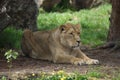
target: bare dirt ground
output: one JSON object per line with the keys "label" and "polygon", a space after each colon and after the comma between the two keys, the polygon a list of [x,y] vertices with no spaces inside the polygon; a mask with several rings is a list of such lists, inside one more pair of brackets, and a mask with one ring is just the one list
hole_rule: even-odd
{"label": "bare dirt ground", "polygon": [[[54,71],[64,70],[66,72],[70,73],[74,72],[78,72],[82,74],[84,74],[89,71],[96,70],[97,70],[105,74],[109,75],[109,77],[115,76],[116,74],[120,74],[120,51],[115,51],[111,53],[108,53],[109,49],[102,50],[102,49],[100,50],[93,50],[89,51],[87,50],[82,52],[85,52],[88,56],[92,58],[97,59],[101,62],[100,63],[99,65],[85,65],[79,66],[68,64],[55,64],[51,62],[39,60],[34,59],[21,56],[18,57],[16,61],[15,59],[13,62],[13,66],[11,70],[11,73],[15,74],[20,73],[38,73],[43,72],[50,73]],[[7,75],[8,73],[8,69],[6,61],[3,57],[0,57],[0,75]]]}

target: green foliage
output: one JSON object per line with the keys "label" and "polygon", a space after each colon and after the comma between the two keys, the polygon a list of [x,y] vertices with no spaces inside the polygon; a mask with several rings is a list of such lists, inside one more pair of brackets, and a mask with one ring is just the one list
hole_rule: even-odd
{"label": "green foliage", "polygon": [[115,73],[117,74],[113,76],[112,80],[120,80],[120,70],[119,73]]}
{"label": "green foliage", "polygon": [[2,78],[0,80],[6,80],[8,79],[4,76],[2,76]]}
{"label": "green foliage", "polygon": [[[59,72],[55,73],[52,75],[41,74],[41,76],[36,78],[32,77],[34,78],[28,78],[26,79],[33,80],[88,80],[88,78],[86,76],[78,74],[67,74],[63,71],[57,71]],[[62,72],[62,73],[61,74],[61,72]]]}
{"label": "green foliage", "polygon": [[73,75],[75,76],[74,79],[75,80],[88,80],[88,77],[86,75],[82,75],[77,73],[78,74]]}
{"label": "green foliage", "polygon": [[[52,71],[54,72],[48,73],[42,72],[38,73],[34,73],[26,75],[25,74],[22,78],[22,80],[110,80],[108,79],[115,80],[119,80],[120,78],[120,74],[118,73],[115,74],[114,72],[112,76],[99,72],[99,70],[92,70],[85,73],[87,74],[73,73],[69,73],[65,72],[62,70],[61,70],[57,72]],[[6,79],[10,77],[7,77],[3,76],[0,80],[8,80]]]}
{"label": "green foliage", "polygon": [[6,52],[4,56],[6,57],[9,69],[9,72],[12,67],[12,60],[16,59],[18,56],[18,52],[17,52],[13,50],[10,50]]}
{"label": "green foliage", "polygon": [[6,58],[8,63],[12,61],[12,60],[17,58],[18,54],[19,53],[12,50],[10,50],[6,52],[5,55]]}
{"label": "green foliage", "polygon": [[109,18],[110,14],[107,12],[111,10],[111,6],[109,5],[103,5],[97,8],[94,8],[90,10],[82,10],[80,14],[78,15],[81,15],[81,22],[83,29],[83,33],[81,34],[82,42],[86,44],[89,44],[93,46],[98,45],[104,42],[105,41],[106,41],[108,29],[109,27]]}
{"label": "green foliage", "polygon": [[9,69],[9,71],[8,78],[9,78],[11,71],[11,69],[13,65],[12,66],[12,61],[18,57],[18,52],[15,51],[10,49],[10,50],[5,53],[4,56],[6,57]]}
{"label": "green foliage", "polygon": [[20,30],[16,30],[15,28],[9,27],[7,28],[3,31],[0,33],[0,47],[3,48],[1,47],[8,48],[13,48],[20,49],[20,43],[22,35],[22,31]]}
{"label": "green foliage", "polygon": [[[92,72],[88,74],[82,75],[78,73],[75,73],[69,74],[61,70],[57,72],[54,72],[50,75],[45,74],[47,73],[41,73],[40,76],[36,76],[35,78],[35,74],[30,77],[27,77],[26,80],[94,80],[101,79],[100,75],[101,77],[101,74],[100,74],[96,72],[97,73]],[[99,74],[99,75],[98,76],[98,74]]]}
{"label": "green foliage", "polygon": [[[103,77],[103,75],[100,73],[95,71],[91,71],[91,72],[87,73],[87,76],[89,76],[89,77],[96,77],[96,78],[100,78]],[[105,75],[104,76],[105,76]]]}

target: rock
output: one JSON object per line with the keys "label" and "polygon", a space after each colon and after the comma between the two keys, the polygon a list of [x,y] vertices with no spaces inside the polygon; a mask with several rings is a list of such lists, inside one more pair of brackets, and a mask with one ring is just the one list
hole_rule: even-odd
{"label": "rock", "polygon": [[36,23],[38,12],[38,4],[36,4],[35,0],[2,0],[0,4],[0,31],[1,31],[7,27],[7,26],[12,25],[16,27],[17,28],[28,28],[32,30],[32,31],[36,31],[37,29],[37,23]]}
{"label": "rock", "polygon": [[[72,6],[70,7],[74,8],[78,10],[86,8],[91,8],[99,5],[105,1],[103,0],[69,0],[68,3],[63,3],[66,1],[62,0],[41,0],[43,1],[39,0],[38,1],[38,2],[42,3],[40,4],[42,8],[43,7],[44,10],[49,12],[50,11],[51,11],[54,6],[62,3],[64,4],[60,5],[65,7],[67,5]],[[41,1],[42,2],[40,2],[40,1]],[[66,5],[65,6],[65,4],[66,4]]]}
{"label": "rock", "polygon": [[44,10],[49,12],[50,11],[51,11],[53,7],[61,2],[61,0],[43,0],[43,2],[41,6],[41,8],[42,6]]}
{"label": "rock", "polygon": [[71,0],[71,4],[74,8],[78,10],[86,8],[91,8],[99,5],[104,1],[102,0]]}

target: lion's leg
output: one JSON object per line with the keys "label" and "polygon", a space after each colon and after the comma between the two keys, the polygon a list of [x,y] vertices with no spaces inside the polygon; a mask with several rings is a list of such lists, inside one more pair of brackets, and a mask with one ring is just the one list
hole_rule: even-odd
{"label": "lion's leg", "polygon": [[82,58],[84,60],[85,64],[99,64],[99,61],[95,59],[92,59],[85,55],[85,53],[84,53],[80,50],[79,49],[77,57],[80,58]]}
{"label": "lion's leg", "polygon": [[82,59],[74,57],[74,56],[63,54],[59,55],[57,53],[53,59],[53,62],[56,63],[69,63],[77,65],[82,65],[84,62]]}

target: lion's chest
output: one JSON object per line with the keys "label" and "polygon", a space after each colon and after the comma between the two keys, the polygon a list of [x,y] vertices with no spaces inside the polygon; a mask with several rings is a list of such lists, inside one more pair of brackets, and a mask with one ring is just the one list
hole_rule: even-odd
{"label": "lion's chest", "polygon": [[76,57],[78,53],[77,54],[77,50],[69,49],[62,49],[61,52],[63,52],[63,53],[68,55],[75,56]]}

